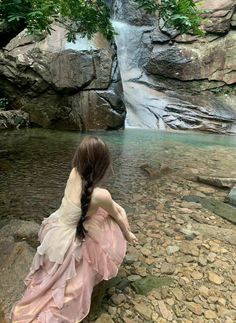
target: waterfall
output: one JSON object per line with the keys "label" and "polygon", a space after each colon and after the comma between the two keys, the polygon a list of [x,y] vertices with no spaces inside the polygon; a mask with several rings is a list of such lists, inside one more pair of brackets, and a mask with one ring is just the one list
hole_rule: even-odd
{"label": "waterfall", "polygon": [[117,47],[117,54],[124,92],[124,99],[127,110],[126,127],[131,128],[151,128],[166,129],[165,124],[161,118],[166,102],[163,94],[148,86],[148,77],[139,66],[142,55],[145,49],[142,46],[142,38],[145,33],[153,29],[151,26],[136,26],[123,22],[113,20],[113,25],[116,32],[115,40]]}

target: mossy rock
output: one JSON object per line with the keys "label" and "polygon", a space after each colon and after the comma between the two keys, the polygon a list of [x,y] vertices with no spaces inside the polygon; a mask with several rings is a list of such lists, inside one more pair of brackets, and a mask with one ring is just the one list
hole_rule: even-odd
{"label": "mossy rock", "polygon": [[131,283],[131,285],[137,293],[142,295],[146,295],[153,289],[171,285],[174,281],[174,279],[170,277],[163,277],[150,276],[143,278],[139,279],[134,282]]}

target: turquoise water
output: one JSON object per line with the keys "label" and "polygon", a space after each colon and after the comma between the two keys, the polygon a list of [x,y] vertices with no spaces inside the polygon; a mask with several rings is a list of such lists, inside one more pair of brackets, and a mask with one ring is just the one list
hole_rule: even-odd
{"label": "turquoise water", "polygon": [[[140,210],[144,204],[150,204],[155,198],[155,192],[154,187],[158,188],[160,184],[165,185],[165,181],[156,183],[150,181],[140,168],[143,164],[148,163],[155,167],[161,164],[168,165],[178,177],[193,170],[202,174],[234,175],[236,155],[236,137],[222,136],[194,133],[172,133],[133,129],[129,129],[124,131],[91,133],[97,135],[106,141],[112,153],[115,171],[115,175],[105,183],[112,192],[115,199],[133,209]],[[0,225],[4,224],[12,218],[33,219],[39,222],[59,206],[65,186],[66,180],[70,171],[71,160],[76,147],[84,135],[78,132],[70,132],[39,129],[24,129],[26,130],[0,132]],[[140,202],[136,197],[143,193],[143,200],[140,195]],[[170,178],[169,183],[174,180]]]}

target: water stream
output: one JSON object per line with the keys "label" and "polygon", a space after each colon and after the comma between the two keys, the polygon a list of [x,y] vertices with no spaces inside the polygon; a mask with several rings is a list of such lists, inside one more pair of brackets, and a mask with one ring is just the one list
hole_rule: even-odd
{"label": "water stream", "polygon": [[[180,133],[176,134],[146,130],[129,129],[122,132],[101,132],[97,134],[109,144],[113,157],[116,175],[108,180],[107,185],[113,193],[113,197],[134,214],[147,211],[146,206],[152,204],[156,205],[162,200],[171,200],[180,198],[181,190],[193,191],[196,184],[184,181],[184,176],[192,172],[203,174],[215,174],[225,176],[236,176],[235,166],[236,154],[236,137],[231,137],[190,133],[186,134]],[[84,134],[76,132],[68,132],[39,129],[28,129],[18,131],[0,132],[0,227],[13,218],[32,219],[39,222],[59,206],[70,169],[71,160],[75,149]],[[147,162],[155,167],[159,164],[168,165],[172,170],[171,177],[164,177],[152,182],[139,167]]]}

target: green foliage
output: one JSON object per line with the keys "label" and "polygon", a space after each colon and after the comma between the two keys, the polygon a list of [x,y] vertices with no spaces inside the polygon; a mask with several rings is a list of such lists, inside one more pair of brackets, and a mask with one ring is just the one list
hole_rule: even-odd
{"label": "green foliage", "polygon": [[163,24],[162,28],[166,26],[167,27],[176,29],[180,31],[180,33],[184,33],[191,32],[198,35],[203,35],[204,33],[200,26],[202,21],[201,14],[206,12],[198,9],[199,4],[198,4],[192,0],[163,0],[159,3],[155,0],[134,0],[138,3],[139,7],[145,9],[149,14],[153,13],[158,12],[159,16],[163,20]]}
{"label": "green foliage", "polygon": [[[9,30],[27,27],[30,33],[35,35],[44,32],[51,33],[51,25],[53,21],[57,21],[65,25],[68,32],[67,36],[69,41],[75,41],[76,33],[79,32],[84,36],[91,38],[95,32],[100,32],[109,40],[113,39],[114,31],[110,21],[110,12],[104,0],[13,0],[0,0],[0,25]],[[164,22],[164,26],[170,27],[178,29],[182,34],[190,31],[196,34],[203,33],[199,26],[201,22],[200,11],[193,0],[162,0],[160,4],[155,0],[135,0],[139,6],[145,9],[147,13],[153,13],[157,12]]]}

